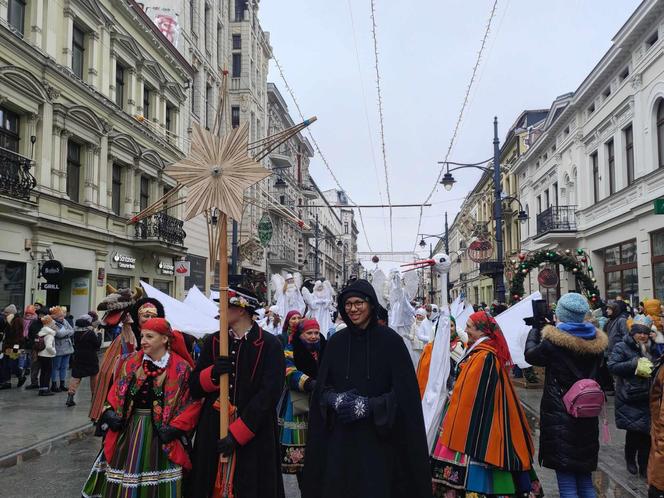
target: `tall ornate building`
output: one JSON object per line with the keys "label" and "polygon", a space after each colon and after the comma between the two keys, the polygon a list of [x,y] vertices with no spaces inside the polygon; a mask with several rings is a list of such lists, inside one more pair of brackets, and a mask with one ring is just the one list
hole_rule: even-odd
{"label": "tall ornate building", "polygon": [[[116,286],[135,285],[140,277],[167,292],[175,293],[176,279],[173,274],[173,260],[186,254],[184,227],[178,218],[180,208],[173,208],[133,226],[127,220],[175,185],[163,172],[165,165],[184,157],[186,146],[187,87],[194,69],[170,43],[136,2],[123,0],[64,0],[60,2],[5,0],[0,3],[0,205],[0,225],[3,235],[0,246],[0,302],[20,305],[39,299],[48,304],[68,304],[74,316],[90,310],[103,296],[106,282]],[[42,262],[55,259],[64,266],[59,278],[47,282],[38,275]]]}

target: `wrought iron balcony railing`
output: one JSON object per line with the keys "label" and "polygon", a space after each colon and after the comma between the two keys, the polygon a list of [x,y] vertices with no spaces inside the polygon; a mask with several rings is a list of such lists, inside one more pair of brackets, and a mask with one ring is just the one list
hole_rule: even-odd
{"label": "wrought iron balcony railing", "polygon": [[552,206],[541,213],[537,215],[537,235],[543,234],[549,232],[575,232],[577,229],[575,216],[576,206]]}
{"label": "wrought iron balcony railing", "polygon": [[0,195],[5,195],[14,198],[25,200],[29,200],[31,192],[36,186],[36,180],[30,172],[31,164],[31,160],[12,151],[0,147]]}
{"label": "wrought iron balcony railing", "polygon": [[179,245],[183,245],[186,234],[183,228],[184,222],[163,212],[160,212],[136,223],[135,228],[137,238],[145,240],[150,239],[157,239],[169,243]]}

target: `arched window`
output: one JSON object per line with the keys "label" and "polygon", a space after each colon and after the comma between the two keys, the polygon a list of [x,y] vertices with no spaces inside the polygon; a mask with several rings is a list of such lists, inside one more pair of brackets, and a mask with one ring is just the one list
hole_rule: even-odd
{"label": "arched window", "polygon": [[657,111],[656,125],[657,131],[658,160],[659,167],[664,167],[664,99],[660,99],[658,104]]}

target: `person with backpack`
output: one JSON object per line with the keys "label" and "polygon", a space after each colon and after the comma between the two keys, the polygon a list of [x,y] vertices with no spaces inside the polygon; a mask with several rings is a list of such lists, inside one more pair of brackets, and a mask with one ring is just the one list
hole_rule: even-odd
{"label": "person with backpack", "polygon": [[625,459],[628,472],[633,475],[639,473],[641,477],[646,477],[648,458],[650,447],[650,409],[649,404],[650,378],[653,366],[653,361],[658,357],[655,345],[651,340],[650,335],[652,331],[642,318],[636,317],[629,330],[629,335],[621,342],[616,345],[608,361],[609,371],[617,378],[616,387],[615,418],[617,428],[626,430],[625,447]]}
{"label": "person with backpack", "polygon": [[[605,333],[584,320],[590,311],[587,299],[578,293],[568,293],[559,299],[555,312],[556,326],[547,325],[541,329],[533,328],[529,333],[525,349],[525,360],[531,365],[545,367],[545,378],[540,410],[540,432],[539,461],[542,466],[555,470],[561,498],[576,497],[595,497],[591,474],[597,468],[599,448],[599,417],[604,409],[605,397],[597,381],[604,353],[608,345],[608,338]],[[584,393],[589,395],[584,399]]]}

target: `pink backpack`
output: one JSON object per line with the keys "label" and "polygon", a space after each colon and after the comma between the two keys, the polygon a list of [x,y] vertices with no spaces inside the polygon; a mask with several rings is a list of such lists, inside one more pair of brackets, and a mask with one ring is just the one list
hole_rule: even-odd
{"label": "pink backpack", "polygon": [[599,384],[593,379],[584,378],[574,383],[568,391],[564,395],[562,399],[568,414],[575,418],[586,418],[599,417],[602,413],[604,409],[606,401],[606,397]]}

